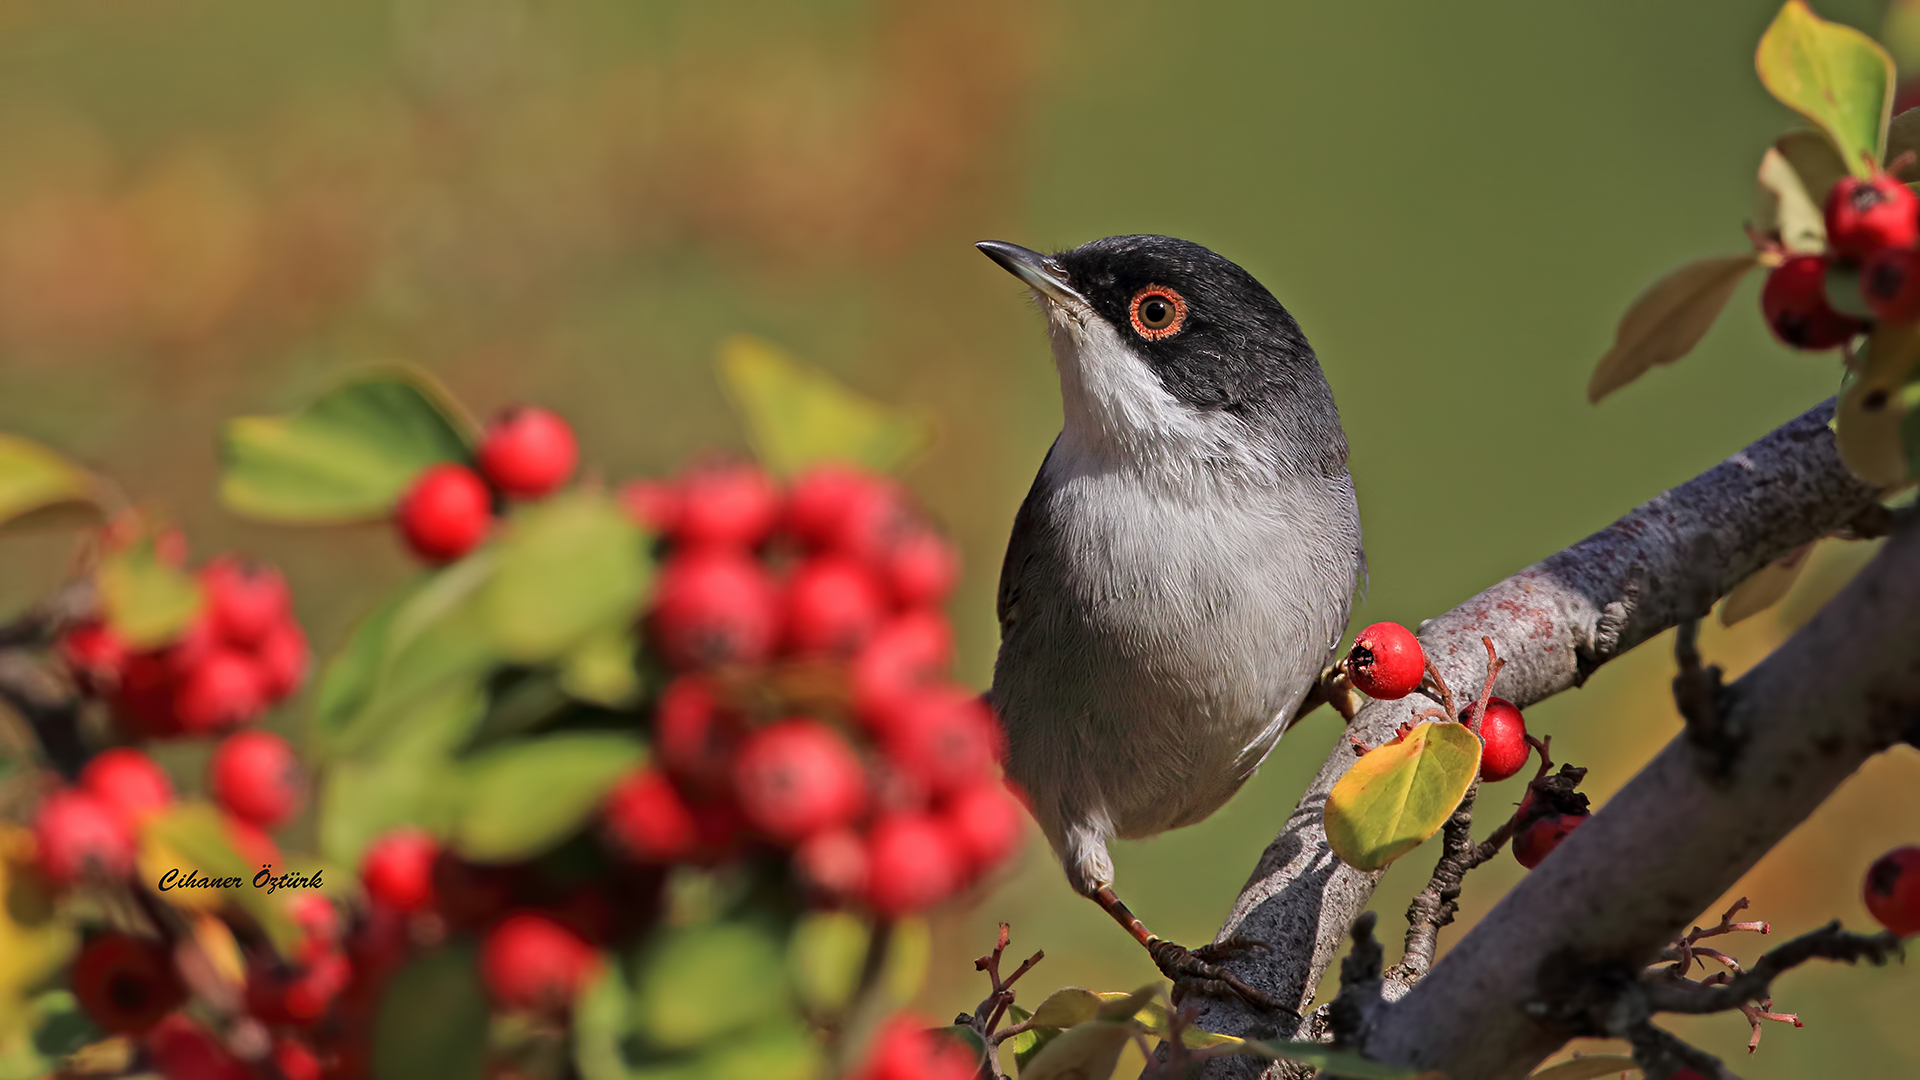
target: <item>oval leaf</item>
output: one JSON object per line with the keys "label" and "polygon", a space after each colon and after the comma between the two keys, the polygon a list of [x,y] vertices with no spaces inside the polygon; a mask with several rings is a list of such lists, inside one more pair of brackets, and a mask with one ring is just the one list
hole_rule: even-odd
{"label": "oval leaf", "polygon": [[482,862],[513,861],[546,849],[583,825],[616,780],[644,759],[643,747],[635,738],[615,733],[581,732],[502,744],[472,757],[463,767],[458,782],[460,812],[454,828],[453,846],[463,857]]}
{"label": "oval leaf", "polygon": [[63,507],[93,507],[99,491],[97,478],[36,441],[0,432],[0,524]]}
{"label": "oval leaf", "polygon": [[823,461],[840,461],[884,472],[896,471],[928,443],[931,427],[923,417],[886,406],[851,390],[823,372],[803,364],[768,342],[739,334],[722,343],[718,363],[724,387],[747,429],[748,438],[763,463],[776,474],[789,475]]}
{"label": "oval leaf", "polygon": [[1682,267],[1656,282],[1633,303],[1617,327],[1614,346],[1599,362],[1588,384],[1588,398],[1593,403],[1634,381],[1653,366],[1669,364],[1690,352],[1706,333],[1743,277],[1760,262],[1757,253],[1701,260]]}
{"label": "oval leaf", "polygon": [[1904,385],[1920,358],[1920,323],[1877,325],[1861,355],[1855,359],[1859,370],[1848,378],[1841,393],[1835,419],[1836,440],[1843,461],[1854,474],[1867,483],[1890,488],[1903,484],[1908,477],[1907,457],[1901,436],[1902,419],[1908,408]]}
{"label": "oval leaf", "polygon": [[1020,1080],[1104,1080],[1113,1074],[1121,1053],[1137,1029],[1131,1022],[1095,1020],[1083,1023],[1065,1030],[1051,1040],[1020,1069]]}
{"label": "oval leaf", "polygon": [[478,1079],[484,1075],[489,1015],[473,948],[462,945],[414,961],[393,977],[382,996],[372,1033],[372,1076],[377,1080],[432,1076],[449,1080]]}
{"label": "oval leaf", "polygon": [[1325,804],[1325,829],[1332,849],[1343,861],[1360,870],[1379,869],[1424,841],[1446,822],[1478,774],[1482,742],[1462,724],[1428,721],[1415,726],[1405,737],[1383,745],[1362,756],[1334,786]]}
{"label": "oval leaf", "polygon": [[498,546],[494,572],[478,598],[489,633],[502,657],[525,663],[553,661],[598,632],[620,629],[632,622],[645,596],[652,570],[641,529],[606,495],[580,492],[561,496],[521,511],[510,522]]}
{"label": "oval leaf", "polygon": [[635,1031],[649,1045],[666,1050],[690,1050],[782,1014],[788,1005],[787,985],[778,975],[784,968],[783,946],[765,927],[739,922],[724,922],[670,932],[643,954],[634,982],[632,1009]]}
{"label": "oval leaf", "polygon": [[1768,608],[1784,598],[1805,568],[1814,545],[1810,543],[1796,548],[1786,556],[1763,567],[1730,591],[1720,604],[1720,620],[1724,626],[1731,626]]}
{"label": "oval leaf", "polygon": [[160,557],[150,537],[103,558],[96,575],[108,624],[133,648],[147,648],[171,642],[182,634],[200,610],[203,592],[195,578]]}
{"label": "oval leaf", "polygon": [[1825,249],[1826,239],[1822,209],[1809,193],[1803,179],[1784,155],[1777,148],[1769,148],[1765,153],[1759,170],[1755,228],[1762,233],[1776,237],[1787,250],[1797,253],[1819,253]]}
{"label": "oval leaf", "polygon": [[1615,1055],[1586,1055],[1576,1057],[1530,1074],[1529,1080],[1597,1080],[1642,1072],[1639,1064],[1631,1057]]}
{"label": "oval leaf", "polygon": [[[1816,208],[1823,208],[1832,187],[1843,177],[1849,175],[1849,170],[1838,149],[1830,138],[1820,131],[1799,130],[1786,133],[1776,139],[1774,147],[1786,160],[1798,177],[1807,195]],[[1821,231],[1824,237],[1824,217],[1822,212]]]}
{"label": "oval leaf", "polygon": [[844,911],[816,911],[803,916],[793,929],[788,948],[788,968],[793,984],[803,1006],[815,1015],[836,1015],[850,1005],[859,986],[860,974],[869,948],[870,934],[861,918]]}
{"label": "oval leaf", "polygon": [[1800,0],[1792,0],[1784,5],[1759,42],[1754,64],[1763,84],[1781,102],[1811,120],[1832,138],[1852,174],[1869,176],[1883,156],[1896,70],[1890,57],[1872,38],[1854,28],[1820,19]]}
{"label": "oval leaf", "polygon": [[1066,1028],[1095,1019],[1104,1003],[1102,996],[1091,991],[1076,987],[1067,987],[1056,991],[1047,997],[1034,1012],[1034,1021],[1038,1025],[1061,1028]]}
{"label": "oval leaf", "polygon": [[[1171,1035],[1171,1018],[1165,1005],[1152,995],[1153,987],[1148,987],[1149,999],[1131,1016],[1164,1039]],[[1183,1028],[1182,1041],[1187,1047],[1196,1049],[1212,1046],[1242,1042],[1238,1037],[1208,1032],[1194,1026]],[[1099,996],[1103,1002],[1113,1003],[1134,999],[1136,995],[1114,992],[1103,992]]]}
{"label": "oval leaf", "polygon": [[583,1080],[629,1080],[629,1065],[623,1046],[631,1030],[630,995],[620,964],[603,961],[597,975],[588,984],[575,1003],[572,1016],[574,1062]]}
{"label": "oval leaf", "polygon": [[474,427],[426,375],[409,369],[395,369],[359,378],[330,392],[300,412],[284,417],[242,417],[228,423],[222,442],[223,471],[220,493],[225,504],[236,513],[262,519],[293,523],[333,523],[384,518],[421,470],[441,461],[463,461],[470,456]]}

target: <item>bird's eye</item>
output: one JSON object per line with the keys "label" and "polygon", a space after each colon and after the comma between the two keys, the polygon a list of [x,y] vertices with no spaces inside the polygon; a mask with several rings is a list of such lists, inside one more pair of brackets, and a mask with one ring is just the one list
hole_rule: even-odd
{"label": "bird's eye", "polygon": [[1182,328],[1187,314],[1186,302],[1177,291],[1164,286],[1148,285],[1135,294],[1130,305],[1130,318],[1135,331],[1148,340],[1158,340],[1172,336]]}

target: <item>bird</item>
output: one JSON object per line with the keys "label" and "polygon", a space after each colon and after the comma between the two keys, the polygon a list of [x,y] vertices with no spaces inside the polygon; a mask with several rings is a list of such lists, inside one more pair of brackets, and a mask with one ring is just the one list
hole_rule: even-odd
{"label": "bird", "polygon": [[1045,318],[1062,399],[1063,423],[1013,521],[996,599],[1002,637],[987,698],[1004,728],[1007,777],[1029,806],[1075,890],[1100,904],[1177,984],[1273,1003],[1217,963],[1245,943],[1230,940],[1190,950],[1152,934],[1117,896],[1108,844],[1198,823],[1226,803],[1265,759],[1332,664],[1366,571],[1356,493],[1340,416],[1316,355],[1295,319],[1251,273],[1198,243],[1160,235],[1122,235],[1048,255],[1010,243],[984,240],[975,246],[1029,287]]}

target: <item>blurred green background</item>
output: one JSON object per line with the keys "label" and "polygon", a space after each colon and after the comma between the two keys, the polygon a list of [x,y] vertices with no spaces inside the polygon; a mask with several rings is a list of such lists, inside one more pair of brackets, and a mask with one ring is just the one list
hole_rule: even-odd
{"label": "blurred green background", "polygon": [[[1058,425],[1058,394],[1038,319],[1018,285],[968,246],[985,237],[1055,248],[1122,231],[1181,234],[1243,263],[1294,311],[1318,348],[1351,436],[1373,578],[1356,619],[1418,622],[1691,476],[1833,391],[1837,363],[1776,347],[1757,318],[1752,280],[1696,355],[1591,408],[1582,388],[1622,309],[1656,275],[1691,256],[1742,250],[1759,151],[1791,121],[1754,78],[1750,55],[1774,3],[1338,4],[814,0],[808,3],[473,0],[7,0],[0,4],[0,426],[57,444],[176,514],[200,555],[238,546],[284,565],[323,652],[387,589],[415,571],[386,529],[295,532],[237,522],[214,506],[214,429],[226,416],[288,409],[356,363],[402,357],[429,366],[479,412],[527,399],[555,406],[578,425],[591,467],[619,479],[745,446],[710,373],[715,343],[734,330],[767,336],[876,396],[936,413],[942,437],[908,479],[963,543],[971,573],[955,606],[966,679],[984,686],[994,646],[992,583],[1011,516]],[[1154,974],[1142,951],[1064,883],[1037,835],[1018,871],[939,923],[925,1011],[944,1019],[985,992],[970,963],[1007,919],[1018,951],[1046,948],[1029,994],[1064,984],[1130,989]],[[1296,730],[1237,800],[1204,825],[1116,851],[1120,891],[1156,931],[1187,943],[1210,938],[1261,848],[1339,732],[1325,713]],[[1920,985],[1909,971],[1808,968],[1781,980],[1778,1003],[1808,1026],[1771,1031],[1751,1060],[1738,1016],[1677,1024],[1754,1078],[1920,1071]],[[1920,756],[1902,749],[1873,764],[1737,889],[1786,933],[1838,916],[1862,925],[1859,874],[1887,846],[1920,839]],[[1677,729],[1659,641],[1529,717],[1604,798]],[[1788,604],[1706,641],[1736,672],[1782,638],[1865,552],[1828,550]],[[23,605],[67,566],[68,540],[29,535],[0,542],[0,612]],[[1424,850],[1390,873],[1376,904],[1391,927],[1432,863]],[[1465,914],[1477,918],[1521,871],[1504,857],[1469,879]],[[1873,30],[1883,4],[1822,0],[1820,13]],[[298,731],[299,703],[275,723]]]}

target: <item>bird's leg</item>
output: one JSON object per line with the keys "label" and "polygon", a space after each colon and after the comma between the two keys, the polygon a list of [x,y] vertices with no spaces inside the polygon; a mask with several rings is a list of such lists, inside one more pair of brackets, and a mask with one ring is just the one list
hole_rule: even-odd
{"label": "bird's leg", "polygon": [[1350,723],[1360,706],[1343,664],[1333,664],[1324,669],[1313,684],[1287,724],[1287,731],[1322,704],[1331,704],[1344,720]]}
{"label": "bird's leg", "polygon": [[1117,896],[1110,885],[1097,886],[1092,898],[1146,949],[1160,971],[1175,983],[1176,996],[1184,996],[1182,990],[1214,994],[1234,994],[1259,1007],[1273,1009],[1279,1007],[1269,996],[1217,965],[1218,961],[1232,954],[1266,946],[1261,943],[1235,938],[1191,950],[1152,934]]}

